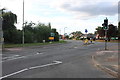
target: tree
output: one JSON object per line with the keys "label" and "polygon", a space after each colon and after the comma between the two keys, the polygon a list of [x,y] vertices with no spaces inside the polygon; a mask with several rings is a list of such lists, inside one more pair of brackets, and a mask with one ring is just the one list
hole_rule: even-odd
{"label": "tree", "polygon": [[34,28],[34,32],[35,36],[34,37],[37,42],[43,42],[44,39],[47,43],[49,40],[49,38],[51,30],[49,27],[44,24],[40,23],[38,23],[38,25]]}
{"label": "tree", "polygon": [[[108,25],[107,36],[110,41],[111,37],[117,37],[118,35],[117,36],[118,32],[117,26],[112,25],[114,24],[110,24]],[[103,27],[98,26],[98,28],[96,28],[97,32],[96,30],[95,34],[99,34],[99,37],[105,37],[105,29],[104,31]]]}
{"label": "tree", "polygon": [[115,26],[112,24],[110,24],[109,27],[107,35],[109,39],[112,37],[117,37],[117,26]]}
{"label": "tree", "polygon": [[98,30],[94,33],[99,34],[99,37],[104,37],[105,36],[105,32],[103,28],[104,27],[97,26],[99,27],[95,29]]}
{"label": "tree", "polygon": [[17,23],[17,15],[13,13],[10,11],[8,12],[3,12],[3,20],[2,29],[5,30],[12,29],[16,29],[15,25],[13,24]]}
{"label": "tree", "polygon": [[[25,43],[41,42],[43,42],[44,39],[47,43],[49,40],[50,34],[52,31],[50,22],[48,25],[46,25],[42,23],[38,23],[37,25],[31,21],[30,23],[26,22],[24,24],[26,25],[24,26],[23,30],[19,30],[17,30],[15,25],[13,24],[17,23],[17,15],[13,13],[11,11],[7,12],[3,12],[3,22],[2,26],[3,30],[4,37],[3,35],[5,42],[6,43],[22,43],[22,33],[23,31],[24,30]],[[59,39],[59,35],[57,31],[56,33],[56,29],[54,30],[53,28],[53,32],[55,33],[55,41],[58,41]]]}
{"label": "tree", "polygon": [[25,23],[24,30],[25,42],[26,43],[30,43],[34,42],[34,30],[33,26],[36,24],[31,21],[30,23],[26,22]]}
{"label": "tree", "polygon": [[73,35],[72,38],[76,38],[79,39],[82,35],[83,33],[81,31],[78,31],[70,33]]}
{"label": "tree", "polygon": [[118,23],[118,30],[117,34],[119,39],[120,39],[120,20]]}
{"label": "tree", "polygon": [[4,42],[7,43],[18,43],[19,39],[18,41],[18,35],[17,34],[21,33],[19,32],[18,32],[14,24],[17,23],[17,15],[11,12],[12,11],[6,12],[3,11],[2,13],[3,21],[2,27],[3,31]]}
{"label": "tree", "polygon": [[51,23],[48,23],[48,26],[51,30]]}

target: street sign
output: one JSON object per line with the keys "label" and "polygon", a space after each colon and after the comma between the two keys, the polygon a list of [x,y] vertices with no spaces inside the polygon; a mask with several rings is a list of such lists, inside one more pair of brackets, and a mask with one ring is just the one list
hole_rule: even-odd
{"label": "street sign", "polygon": [[86,28],[85,30],[86,34],[88,31]]}
{"label": "street sign", "polygon": [[49,37],[49,40],[54,40],[54,37]]}

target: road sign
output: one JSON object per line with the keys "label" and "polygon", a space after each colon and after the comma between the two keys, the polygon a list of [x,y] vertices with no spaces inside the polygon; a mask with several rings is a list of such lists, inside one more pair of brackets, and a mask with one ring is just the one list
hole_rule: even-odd
{"label": "road sign", "polygon": [[49,37],[49,40],[54,40],[54,37]]}
{"label": "road sign", "polygon": [[86,28],[85,30],[86,34],[88,31]]}

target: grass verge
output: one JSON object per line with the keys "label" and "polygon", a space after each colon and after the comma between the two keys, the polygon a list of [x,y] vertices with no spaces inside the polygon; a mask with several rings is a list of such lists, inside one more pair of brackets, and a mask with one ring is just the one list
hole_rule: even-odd
{"label": "grass verge", "polygon": [[67,41],[61,40],[57,42],[51,42],[53,43],[48,42],[44,43],[25,43],[24,45],[22,44],[4,44],[3,47],[6,48],[12,48],[17,47],[21,47],[25,46],[23,47],[35,46],[46,45],[59,43],[67,43],[65,42]]}
{"label": "grass verge", "polygon": [[[116,43],[120,43],[120,41],[118,40],[112,40],[108,42]],[[96,40],[96,42],[105,42],[105,40]]]}

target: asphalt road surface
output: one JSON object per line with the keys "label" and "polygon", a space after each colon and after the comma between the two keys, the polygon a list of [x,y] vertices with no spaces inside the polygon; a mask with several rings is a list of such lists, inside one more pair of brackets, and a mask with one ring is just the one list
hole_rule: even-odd
{"label": "asphalt road surface", "polygon": [[[2,63],[2,77],[0,77],[1,79],[4,78],[113,78],[110,75],[94,66],[91,57],[96,51],[104,49],[104,43],[102,42],[94,42],[94,44],[87,45],[83,45],[83,42],[81,41],[76,41],[68,40],[67,43],[63,44],[63,43],[47,45],[39,46],[28,47],[22,48],[12,48],[5,51],[4,50],[2,60],[0,63]],[[117,43],[108,43],[108,47],[109,46],[117,45]]]}

